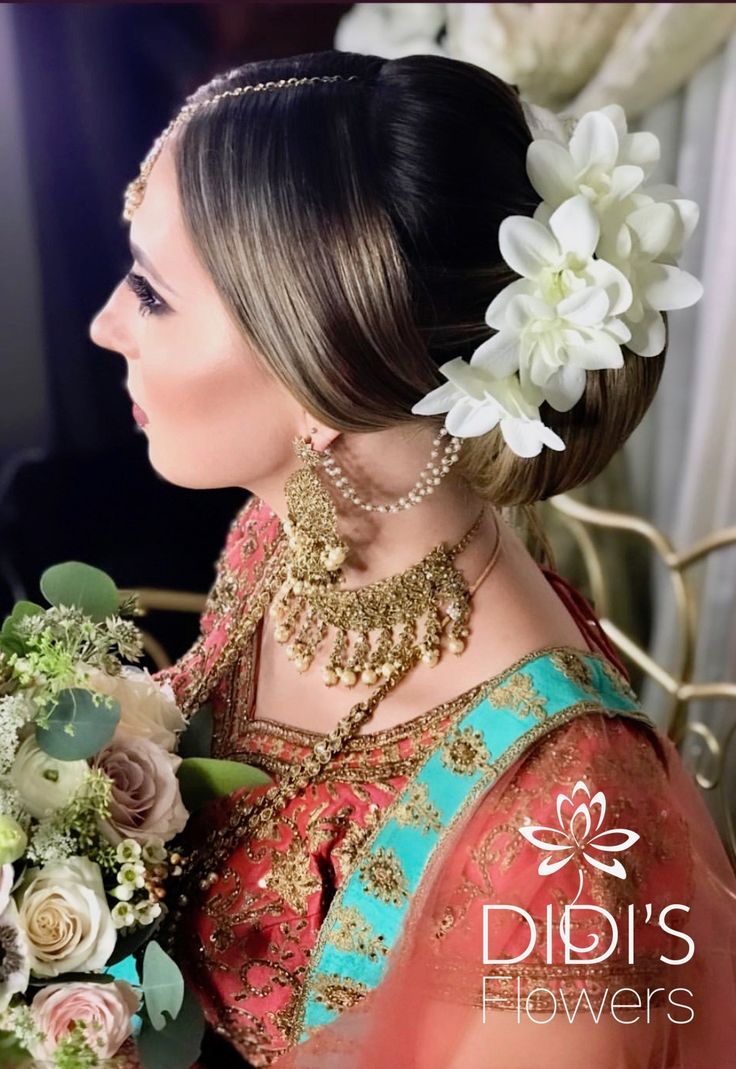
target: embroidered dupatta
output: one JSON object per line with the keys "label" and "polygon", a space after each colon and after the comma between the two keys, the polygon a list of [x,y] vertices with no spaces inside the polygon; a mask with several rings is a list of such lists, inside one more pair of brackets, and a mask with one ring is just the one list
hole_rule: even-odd
{"label": "embroidered dupatta", "polygon": [[[386,883],[386,846],[377,838],[366,846],[343,893],[331,905],[304,991],[304,1029],[294,1049],[269,1063],[281,1069],[335,1069],[373,1065],[435,1069],[543,1065],[674,1066],[728,1065],[714,1053],[732,1040],[730,1014],[722,1010],[734,992],[733,926],[736,885],[711,821],[673,746],[646,722],[618,672],[604,670],[614,656],[587,603],[552,572],[547,574],[588,636],[595,656],[570,660],[565,676],[574,686],[560,710],[578,703],[580,715],[567,718],[514,754],[512,763],[492,782],[476,781],[474,795],[435,833],[437,840],[396,928],[392,947],[380,946],[391,924],[388,911],[369,925],[349,897],[361,866],[371,860]],[[245,538],[235,523],[222,556],[199,642],[186,660],[167,672],[181,697],[218,658],[244,581],[255,584],[278,526],[267,509],[255,502],[246,508]],[[588,787],[588,816],[601,816],[591,800],[602,794],[609,806],[600,830],[633,829],[641,837],[624,854],[627,879],[584,862],[579,853],[555,871],[540,875],[544,851],[521,835],[521,827],[536,826],[554,861],[572,830],[571,807],[557,807],[560,795],[570,796],[579,780]],[[622,920],[629,905],[636,952],[630,963],[623,947],[600,964],[559,965],[562,943],[555,930],[566,902],[595,906]],[[608,1005],[596,1018],[579,1013],[571,1023],[560,1011],[542,1026],[528,1015],[544,1019],[563,996],[589,998],[595,1012],[605,991],[622,990],[645,1006],[647,1022],[618,1023]],[[683,929],[695,940],[695,955],[685,966],[665,965],[660,958],[682,956],[682,940],[646,922],[647,904],[655,918],[671,902],[690,905]],[[535,678],[533,671],[512,675],[517,688],[524,677],[536,685],[508,698],[506,713],[521,726],[524,710],[540,713],[555,690],[552,679]],[[335,984],[323,948],[336,944],[361,958],[363,969]],[[682,1025],[667,1018],[689,1015],[667,1003],[672,988],[690,986],[697,1004],[694,1021]],[[606,936],[604,913],[591,914],[573,930],[577,947]],[[504,711],[485,705],[458,748],[470,761],[474,736]],[[495,920],[492,956],[510,964],[483,965],[483,918]],[[408,809],[432,824],[439,810],[422,794],[410,796]],[[484,910],[488,905],[523,909],[539,933],[535,948],[515,965],[529,938],[529,922],[514,909]],[[590,857],[612,861],[615,837],[588,851]],[[382,966],[366,984],[371,956]],[[630,1021],[636,1011],[617,1009],[618,1018]],[[673,913],[670,923],[676,927],[684,914]],[[396,805],[407,810],[406,791]],[[551,955],[541,953],[551,938]],[[578,886],[583,868],[588,882]]]}

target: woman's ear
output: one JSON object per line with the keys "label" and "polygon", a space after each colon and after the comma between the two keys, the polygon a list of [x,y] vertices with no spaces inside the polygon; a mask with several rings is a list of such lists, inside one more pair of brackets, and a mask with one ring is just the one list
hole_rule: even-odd
{"label": "woman's ear", "polygon": [[307,423],[305,437],[309,438],[313,447],[318,451],[322,451],[330,446],[341,436],[342,432],[322,424],[310,417]]}

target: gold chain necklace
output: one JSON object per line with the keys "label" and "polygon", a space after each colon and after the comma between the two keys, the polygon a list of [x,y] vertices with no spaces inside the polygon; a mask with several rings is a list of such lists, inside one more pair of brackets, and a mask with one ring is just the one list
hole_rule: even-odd
{"label": "gold chain necklace", "polygon": [[[220,879],[218,874],[244,837],[270,824],[286,803],[313,780],[359,730],[360,726],[372,715],[376,707],[422,657],[420,647],[414,645],[408,653],[400,669],[381,682],[368,697],[354,705],[330,733],[317,741],[308,755],[286,771],[280,782],[272,786],[254,800],[246,801],[245,795],[233,806],[213,845],[209,842],[203,847],[195,848],[179,860],[182,870],[176,904],[166,920],[164,941],[171,948],[174,942],[178,925],[193,893],[204,893]],[[247,615],[247,626],[242,629],[234,629],[221,655],[229,666],[241,649],[240,643],[255,630],[259,617],[256,612],[263,614],[279,579],[279,568],[264,577],[261,589],[250,603]],[[469,597],[473,595],[497,562],[501,548],[500,525],[494,510],[496,537],[492,554],[480,575],[469,589]],[[211,675],[197,691],[201,694],[205,685],[213,686]],[[221,678],[224,668],[222,662],[218,666],[217,679]],[[480,521],[480,516],[469,530],[475,531]],[[451,618],[445,617],[443,624],[447,624]]]}

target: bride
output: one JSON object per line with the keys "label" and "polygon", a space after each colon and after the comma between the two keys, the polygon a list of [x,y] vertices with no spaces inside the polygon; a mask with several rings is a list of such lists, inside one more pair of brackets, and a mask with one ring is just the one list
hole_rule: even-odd
{"label": "bride", "polygon": [[187,713],[209,701],[214,713],[213,753],[262,767],[272,781],[212,804],[191,824],[183,886],[170,906],[169,942],[211,1026],[200,1065],[429,1069],[726,1066],[733,1046],[735,880],[711,820],[674,747],[649,720],[588,604],[527,547],[534,503],[594,478],[637,425],[654,397],[667,349],[663,311],[697,301],[700,284],[675,264],[698,209],[671,188],[644,186],[659,149],[653,134],[628,134],[621,108],[588,113],[572,133],[522,104],[514,88],[472,64],[424,54],[395,60],[333,51],[243,65],[195,92],[155,143],[124,200],[134,264],[91,323],[92,340],[126,358],[129,391],[157,473],[177,485],[201,488],[241,486],[253,494],[231,525],[194,648],[156,678],[169,681]]}

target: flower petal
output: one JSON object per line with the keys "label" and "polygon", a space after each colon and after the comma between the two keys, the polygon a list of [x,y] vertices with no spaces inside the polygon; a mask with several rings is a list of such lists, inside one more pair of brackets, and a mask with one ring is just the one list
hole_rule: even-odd
{"label": "flower petal", "polygon": [[616,166],[612,173],[609,191],[609,197],[618,201],[623,200],[642,184],[645,176],[644,170],[640,167],[629,164]]}
{"label": "flower petal", "polygon": [[676,211],[670,204],[660,203],[653,203],[652,205],[637,209],[627,216],[627,224],[637,237],[638,251],[649,259],[655,259],[660,256],[673,239],[678,223],[678,217]]}
{"label": "flower petal", "polygon": [[470,364],[481,368],[497,378],[503,378],[513,374],[518,370],[521,347],[518,333],[500,332],[484,342],[474,350],[470,360]]}
{"label": "flower petal", "polygon": [[666,338],[666,330],[663,317],[657,310],[646,309],[642,318],[638,323],[632,323],[627,320],[631,329],[631,336],[626,346],[636,354],[643,357],[658,355],[664,349]]}
{"label": "flower petal", "polygon": [[415,403],[411,410],[414,415],[433,415],[445,412],[459,399],[460,394],[457,388],[450,382],[442,384]]}
{"label": "flower petal", "polygon": [[489,432],[496,427],[502,414],[502,409],[491,402],[480,403],[467,398],[457,402],[448,414],[445,426],[451,434],[464,438],[480,436]]}
{"label": "flower petal", "polygon": [[619,142],[615,125],[608,116],[598,111],[592,111],[583,115],[576,126],[569,143],[569,152],[578,170],[584,172],[592,168],[610,170],[616,165],[619,149]]}
{"label": "flower petal", "polygon": [[489,327],[499,330],[503,328],[505,324],[506,309],[510,300],[519,294],[533,295],[538,291],[534,282],[526,278],[521,278],[508,284],[496,295],[487,308],[485,315],[485,321]]}
{"label": "flower petal", "polygon": [[549,221],[549,226],[563,252],[571,252],[582,258],[587,259],[593,255],[599,238],[600,228],[596,214],[586,197],[578,195],[568,199],[555,210]]}
{"label": "flower petal", "polygon": [[619,134],[620,149],[619,158],[627,164],[633,164],[641,168],[647,176],[660,159],[661,151],[659,139],[650,130],[626,134],[622,139]]}
{"label": "flower petal", "polygon": [[577,192],[576,168],[567,148],[548,139],[539,138],[532,141],[527,150],[526,165],[531,184],[544,201],[553,206],[557,206],[570,196]]}
{"label": "flower petal", "polygon": [[605,290],[597,286],[588,286],[573,293],[558,303],[557,308],[558,316],[581,326],[594,326],[599,324],[605,319],[609,312],[609,300]]}
{"label": "flower petal", "polygon": [[633,295],[631,286],[624,273],[604,259],[595,259],[587,266],[586,275],[595,285],[605,290],[610,305],[608,315],[617,316],[626,310],[631,304]]}
{"label": "flower petal", "polygon": [[526,458],[538,455],[543,445],[547,445],[552,448],[558,450],[565,448],[564,443],[552,430],[544,425],[541,420],[528,420],[506,417],[501,420],[501,431],[504,439],[513,452],[522,457]]}
{"label": "flower petal", "polygon": [[703,286],[697,278],[688,272],[672,265],[654,262],[641,266],[639,273],[642,300],[657,311],[685,308],[694,305],[703,295]]}
{"label": "flower petal", "polygon": [[534,280],[549,263],[556,263],[559,258],[559,248],[555,239],[548,229],[534,219],[518,215],[504,218],[499,227],[499,246],[503,260],[518,274]]}
{"label": "flower petal", "polygon": [[586,372],[581,366],[565,365],[557,370],[548,380],[544,388],[545,399],[555,411],[565,412],[572,408],[580,399],[584,393],[586,382]]}

